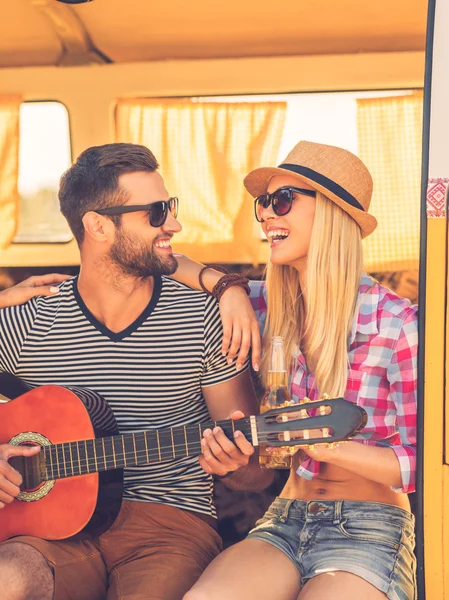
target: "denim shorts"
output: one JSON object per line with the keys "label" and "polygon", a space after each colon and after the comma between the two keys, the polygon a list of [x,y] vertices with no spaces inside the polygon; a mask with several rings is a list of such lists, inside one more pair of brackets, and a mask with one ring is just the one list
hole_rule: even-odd
{"label": "denim shorts", "polygon": [[416,560],[414,554],[414,516],[397,506],[378,503],[345,501],[307,501],[276,498],[262,519],[258,521],[247,537],[269,543],[279,549],[293,561],[300,573],[302,587],[312,577],[337,570],[352,573],[366,580],[386,595],[389,600],[416,600]]}

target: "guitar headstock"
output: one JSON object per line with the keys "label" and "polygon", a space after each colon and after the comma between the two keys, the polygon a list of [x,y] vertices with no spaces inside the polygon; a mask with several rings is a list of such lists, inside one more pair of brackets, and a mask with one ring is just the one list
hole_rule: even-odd
{"label": "guitar headstock", "polygon": [[366,425],[367,415],[364,409],[340,397],[334,398],[325,397],[316,401],[305,401],[301,403],[287,403],[282,406],[267,411],[257,417],[257,432],[259,445],[275,446],[293,446],[310,445],[322,443],[332,443],[346,440],[358,433]]}

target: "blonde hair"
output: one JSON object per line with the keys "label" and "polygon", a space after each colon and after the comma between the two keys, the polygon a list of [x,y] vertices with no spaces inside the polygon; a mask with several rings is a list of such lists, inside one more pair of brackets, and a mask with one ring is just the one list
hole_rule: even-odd
{"label": "blonde hair", "polygon": [[308,370],[315,373],[316,386],[321,394],[326,393],[332,396],[342,396],[346,390],[348,373],[348,338],[354,318],[360,280],[363,270],[363,257],[360,228],[348,214],[321,193],[317,192],[315,215],[307,258],[307,269],[302,290],[298,271],[291,266],[268,264],[266,281],[268,302],[268,311],[264,334],[264,356],[262,362],[262,376],[266,378],[269,355],[268,348],[271,337],[275,335],[283,335],[287,360],[294,355],[298,346],[306,358]]}

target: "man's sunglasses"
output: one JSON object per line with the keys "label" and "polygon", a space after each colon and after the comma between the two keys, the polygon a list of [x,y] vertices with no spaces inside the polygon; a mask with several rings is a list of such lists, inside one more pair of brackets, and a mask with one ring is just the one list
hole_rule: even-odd
{"label": "man's sunglasses", "polygon": [[312,190],[288,186],[284,186],[271,193],[267,193],[257,197],[254,202],[255,217],[258,222],[263,222],[264,220],[260,217],[262,209],[267,209],[271,204],[273,212],[278,216],[284,216],[290,212],[294,198],[294,193],[302,194],[307,196],[316,197],[316,192]]}
{"label": "man's sunglasses", "polygon": [[147,211],[148,213],[150,225],[155,228],[160,227],[165,224],[169,210],[175,219],[176,217],[177,219],[179,202],[177,197],[173,197],[168,200],[158,201],[145,205],[140,205],[118,206],[95,210],[97,214],[111,216],[134,212]]}

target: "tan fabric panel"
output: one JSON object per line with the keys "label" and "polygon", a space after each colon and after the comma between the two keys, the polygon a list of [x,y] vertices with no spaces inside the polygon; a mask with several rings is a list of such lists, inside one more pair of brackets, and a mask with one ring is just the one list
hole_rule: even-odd
{"label": "tan fabric panel", "polygon": [[409,95],[371,99],[361,99],[357,101],[359,149],[359,155],[371,172],[374,182],[374,190],[370,210],[377,218],[379,224],[377,230],[364,241],[365,261],[368,271],[391,271],[413,269],[417,268],[419,259],[421,157],[422,153],[422,125],[423,97],[421,91]]}
{"label": "tan fabric panel", "polygon": [[[377,0],[373,2],[354,0],[313,0],[299,2],[295,0],[284,0],[281,7],[275,2],[262,2],[258,0],[229,0],[222,2],[173,0],[156,4],[147,0],[100,0],[93,2],[65,7],[79,19],[98,49],[119,63],[170,59],[299,55],[424,50],[428,0]],[[64,16],[68,11],[58,9],[56,0],[5,0],[1,2],[0,37],[0,66],[6,66],[57,64],[63,50],[60,41],[70,30],[73,20]],[[45,18],[49,9],[58,17],[54,20]],[[275,25],[282,22],[282,31]],[[88,54],[81,57],[89,60]]]}
{"label": "tan fabric panel", "polygon": [[259,254],[260,232],[253,215],[253,203],[243,186],[243,177],[256,166],[276,163],[285,117],[286,103],[247,102],[243,103],[199,102],[184,100],[122,100],[118,102],[116,113],[116,141],[144,144],[153,151],[161,166],[161,171],[170,194],[180,197],[179,219],[185,229],[175,237],[176,242],[200,245],[228,242],[232,242],[248,252],[257,260]]}
{"label": "tan fabric panel", "polygon": [[17,230],[20,206],[20,200],[18,192],[19,144],[19,112],[21,101],[21,97],[0,97],[0,248],[6,248],[12,240]]}

